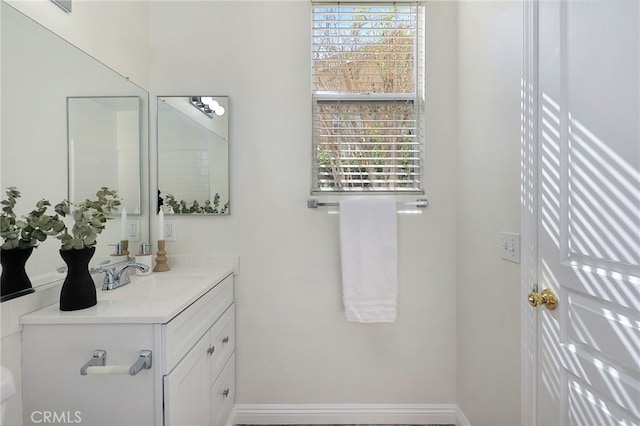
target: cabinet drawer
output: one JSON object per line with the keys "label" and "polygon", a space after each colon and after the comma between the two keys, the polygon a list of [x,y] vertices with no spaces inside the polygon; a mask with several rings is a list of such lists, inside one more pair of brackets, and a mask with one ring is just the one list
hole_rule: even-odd
{"label": "cabinet drawer", "polygon": [[190,306],[184,311],[162,327],[162,342],[166,357],[164,361],[163,371],[166,375],[176,364],[196,343],[208,331],[211,326],[233,302],[233,275],[229,275]]}
{"label": "cabinet drawer", "polygon": [[216,323],[211,329],[210,334],[210,348],[214,348],[211,357],[211,372],[210,383],[213,383],[220,374],[227,361],[235,349],[235,320],[234,305],[231,306]]}
{"label": "cabinet drawer", "polygon": [[215,426],[225,426],[234,405],[235,397],[235,358],[233,354],[223,369],[218,379],[213,385],[211,389],[212,409],[212,419]]}

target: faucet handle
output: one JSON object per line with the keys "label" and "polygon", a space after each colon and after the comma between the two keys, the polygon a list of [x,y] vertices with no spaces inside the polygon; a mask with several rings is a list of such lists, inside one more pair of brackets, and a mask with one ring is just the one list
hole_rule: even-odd
{"label": "faucet handle", "polygon": [[107,259],[102,261],[96,265],[92,267],[91,267],[89,272],[92,274],[94,273],[103,272],[104,270],[103,266],[109,264],[110,262],[111,261]]}
{"label": "faucet handle", "polygon": [[104,277],[103,281],[102,290],[109,290],[116,287],[114,287],[115,281],[114,271],[110,269],[100,266],[96,268],[96,270],[91,272],[99,273],[103,272],[105,274]]}
{"label": "faucet handle", "polygon": [[124,254],[123,249],[123,247],[121,243],[116,243],[114,244],[109,244],[109,246],[115,246],[114,253],[111,255],[120,256]]}

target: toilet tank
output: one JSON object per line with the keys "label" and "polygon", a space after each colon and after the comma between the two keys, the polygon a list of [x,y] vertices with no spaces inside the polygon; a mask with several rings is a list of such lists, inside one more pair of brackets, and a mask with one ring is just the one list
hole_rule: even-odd
{"label": "toilet tank", "polygon": [[7,400],[11,398],[16,392],[15,383],[13,376],[9,370],[3,366],[0,366],[0,426],[2,426],[4,421],[5,408]]}

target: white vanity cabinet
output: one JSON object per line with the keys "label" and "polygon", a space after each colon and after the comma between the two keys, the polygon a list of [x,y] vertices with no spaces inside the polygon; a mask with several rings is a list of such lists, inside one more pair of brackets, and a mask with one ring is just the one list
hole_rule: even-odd
{"label": "white vanity cabinet", "polygon": [[[169,298],[162,295],[162,290],[167,283],[160,284],[160,278],[137,282],[128,285],[154,285],[154,300],[147,300],[148,304],[159,303],[155,307],[128,300],[124,291],[120,296],[115,293],[125,288],[114,290],[95,306],[81,311],[60,312],[57,305],[24,316],[21,321],[23,325],[23,401],[25,425],[41,424],[45,418],[56,419],[58,423],[70,423],[112,426],[185,426],[226,425],[232,410],[235,393],[235,351],[233,274],[223,269],[213,279],[210,273],[200,275],[208,284],[198,284],[196,279],[188,280],[178,273],[173,273],[177,283],[190,281],[181,292],[172,287]],[[142,370],[135,375],[127,374],[128,369],[138,358],[141,350],[152,350],[151,368]],[[90,360],[96,350],[106,351],[106,365],[88,369],[88,375],[80,375],[80,368]],[[162,280],[168,281],[171,273],[163,273]],[[128,292],[140,291],[132,287]]]}

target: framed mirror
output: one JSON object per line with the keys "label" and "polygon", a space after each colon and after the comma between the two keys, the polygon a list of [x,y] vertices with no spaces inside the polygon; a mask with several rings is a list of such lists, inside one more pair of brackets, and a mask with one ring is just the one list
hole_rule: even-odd
{"label": "framed mirror", "polygon": [[229,100],[228,96],[163,96],[157,98],[157,139],[158,161],[158,212],[161,208],[165,214],[188,215],[230,215],[229,180],[229,137],[228,132]]}
{"label": "framed mirror", "polygon": [[96,190],[102,186],[117,188],[122,208],[126,209],[126,213],[141,214],[141,165],[140,154],[141,132],[141,101],[139,96],[120,97],[67,97],[69,172],[69,201],[75,202],[93,198]]}
{"label": "framed mirror", "polygon": [[[23,14],[5,2],[1,2],[0,46],[2,58],[1,88],[2,92],[0,182],[3,199],[5,189],[14,185],[22,194],[16,206],[16,214],[20,216],[31,211],[39,200],[46,199],[53,205],[69,197],[70,176],[68,170],[75,170],[75,160],[69,157],[68,135],[67,99],[104,99],[117,97],[138,102],[138,115],[139,155],[135,169],[141,180],[135,188],[124,181],[117,183],[118,194],[137,205],[139,215],[135,216],[136,208],[127,206],[129,223],[133,223],[138,232],[137,238],[130,239],[130,250],[136,250],[138,242],[149,242],[149,180],[148,137],[149,95],[145,90]],[[64,263],[59,255],[60,241],[50,237],[33,252],[26,265],[26,271],[34,288],[61,280],[65,275],[55,270]],[[125,228],[121,224],[122,218],[119,211],[107,224],[105,231],[99,236],[92,265],[111,258],[113,247],[108,246],[120,241]],[[97,176],[92,193],[108,183]],[[86,136],[77,136],[78,140],[84,140]]]}

